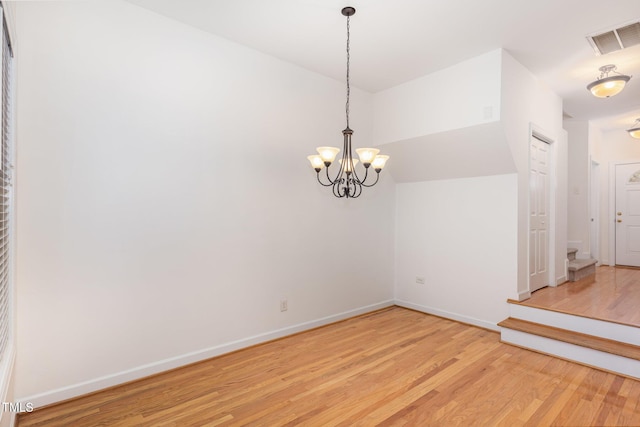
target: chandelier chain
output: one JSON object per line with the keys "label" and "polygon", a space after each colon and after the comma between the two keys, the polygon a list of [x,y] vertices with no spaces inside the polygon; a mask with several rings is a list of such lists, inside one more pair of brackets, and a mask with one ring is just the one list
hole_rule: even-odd
{"label": "chandelier chain", "polygon": [[346,53],[347,61],[346,74],[346,78],[347,96],[345,108],[346,116],[346,127],[349,128],[349,123],[350,91],[350,16],[347,16],[347,34]]}

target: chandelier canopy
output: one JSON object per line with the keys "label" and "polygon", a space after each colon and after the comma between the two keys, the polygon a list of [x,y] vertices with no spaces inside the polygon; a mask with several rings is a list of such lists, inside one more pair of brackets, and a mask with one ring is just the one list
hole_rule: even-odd
{"label": "chandelier canopy", "polygon": [[[340,198],[356,198],[361,195],[363,187],[372,187],[378,182],[380,173],[390,156],[378,154],[380,150],[373,148],[362,148],[355,150],[360,160],[354,159],[352,153],[352,137],[353,131],[349,126],[350,76],[350,17],[354,15],[356,11],[354,7],[344,7],[341,12],[347,18],[346,65],[346,83],[347,93],[345,109],[346,115],[346,128],[342,131],[343,137],[343,150],[335,178],[330,177],[329,169],[341,149],[334,147],[317,147],[318,154],[308,156],[311,166],[316,170],[318,182],[325,187],[332,187],[333,195]],[[364,168],[364,175],[358,175],[355,166],[359,161]],[[375,181],[367,182],[371,167],[376,173]],[[321,178],[320,173],[324,167],[326,171],[326,182]]]}

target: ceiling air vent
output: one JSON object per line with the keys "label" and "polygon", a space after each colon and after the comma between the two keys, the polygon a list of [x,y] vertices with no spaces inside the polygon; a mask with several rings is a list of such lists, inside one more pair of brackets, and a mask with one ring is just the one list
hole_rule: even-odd
{"label": "ceiling air vent", "polygon": [[634,23],[624,25],[615,29],[586,37],[594,49],[597,55],[601,55],[620,50],[636,45],[640,44],[640,22],[632,22]]}

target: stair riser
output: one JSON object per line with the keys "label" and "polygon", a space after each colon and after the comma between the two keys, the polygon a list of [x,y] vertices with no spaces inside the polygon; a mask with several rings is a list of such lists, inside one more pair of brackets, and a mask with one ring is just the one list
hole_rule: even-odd
{"label": "stair riser", "polygon": [[578,316],[516,304],[509,304],[511,317],[558,328],[595,336],[629,344],[640,346],[640,328],[594,319]]}
{"label": "stair riser", "polygon": [[564,342],[519,331],[502,328],[501,335],[501,341],[510,344],[569,360],[589,366],[635,378],[640,380],[640,361]]}
{"label": "stair riser", "polygon": [[575,271],[569,270],[568,273],[568,281],[573,282],[580,280],[589,276],[594,276],[596,272],[596,268],[595,264],[594,264]]}

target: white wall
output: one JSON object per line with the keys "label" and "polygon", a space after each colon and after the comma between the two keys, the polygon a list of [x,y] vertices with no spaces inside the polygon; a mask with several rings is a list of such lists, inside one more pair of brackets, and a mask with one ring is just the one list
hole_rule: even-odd
{"label": "white wall", "polygon": [[[517,206],[514,202],[517,197],[517,175],[502,175],[411,183],[397,184],[396,253],[396,300],[400,305],[496,330],[496,323],[508,317],[507,297],[515,297],[515,281],[517,270]],[[416,283],[416,276],[425,278],[425,284]]]}
{"label": "white wall", "polygon": [[[507,298],[516,298],[517,246],[517,192],[514,163],[501,123],[501,99],[502,51],[496,50],[432,74],[374,95],[374,138],[384,150],[393,156],[389,169],[397,183],[396,252],[396,302],[401,305],[497,330],[496,323],[508,316]],[[416,277],[424,277],[426,284],[416,284]]]}
{"label": "white wall", "polygon": [[[17,396],[47,403],[391,303],[394,296],[401,304],[490,328],[507,315],[506,298],[517,298],[526,274],[526,203],[528,192],[528,141],[532,122],[556,138],[556,166],[566,162],[566,138],[561,128],[561,102],[504,51],[497,50],[374,96],[354,90],[351,107],[355,146],[380,145],[468,129],[462,149],[491,142],[500,160],[470,176],[439,174],[424,182],[395,184],[388,173],[356,203],[335,199],[317,184],[304,156],[329,140],[342,141],[344,85],[118,1],[114,2],[19,2],[18,111],[18,333]],[[558,175],[557,232],[566,236],[566,210],[562,213],[562,190],[566,194],[566,176]],[[487,126],[485,139],[472,139],[473,130]],[[289,299],[289,312],[279,312],[279,299]],[[417,274],[426,279],[425,286],[414,283]]]}
{"label": "white wall", "polygon": [[572,120],[564,120],[564,128],[568,134],[568,210],[568,226],[567,230],[568,246],[578,249],[577,258],[590,258],[590,220],[589,197],[590,146],[590,126],[588,121]]}
{"label": "white wall", "polygon": [[566,209],[567,177],[566,169],[567,155],[567,134],[562,128],[562,100],[505,51],[502,51],[502,60],[501,117],[505,132],[518,173],[518,267],[517,290],[520,298],[526,298],[529,292],[528,275],[529,250],[528,246],[529,206],[529,148],[532,129],[553,141],[551,149],[552,155],[552,168],[556,176],[551,184],[552,194],[551,209],[554,215],[550,231],[555,237],[550,249],[550,254],[554,261],[550,266],[551,275],[549,284],[554,285],[566,281],[564,266],[566,257],[567,215]]}
{"label": "white wall", "polygon": [[[393,295],[394,182],[388,174],[356,202],[339,200],[318,185],[305,157],[319,145],[342,142],[344,85],[120,1],[106,2],[22,2],[17,5],[18,38],[18,117],[17,212],[18,351],[16,397],[44,404],[392,303]],[[368,146],[371,141],[372,96],[354,89],[351,107],[355,146]],[[281,314],[278,301],[288,297],[289,310]]]}
{"label": "white wall", "polygon": [[431,74],[380,92],[375,94],[374,112],[374,142],[378,145],[464,128],[500,120],[501,102],[500,94],[501,76],[501,50],[495,50]]}
{"label": "white wall", "polygon": [[[615,264],[614,254],[610,253],[610,243],[614,243],[615,236],[611,235],[609,227],[613,218],[614,213],[610,211],[609,205],[610,191],[610,175],[612,167],[611,162],[628,161],[636,161],[640,162],[640,141],[631,137],[624,129],[618,129],[603,132],[599,134],[593,148],[593,159],[600,163],[599,177],[600,193],[600,263],[612,265]],[[592,130],[592,132],[597,132],[597,130]]]}
{"label": "white wall", "polygon": [[[566,256],[566,166],[567,158],[566,135],[562,128],[562,103],[560,98],[538,82],[532,74],[503,50],[497,50],[449,68],[443,72],[374,95],[374,138],[404,162],[394,164],[391,171],[398,182],[396,230],[396,299],[400,304],[496,330],[496,323],[508,316],[507,298],[528,298],[529,143],[533,128],[552,140],[554,177],[552,209],[554,218],[551,229],[554,239],[550,249],[552,285],[565,280],[564,263]],[[444,84],[447,76],[466,75],[473,85]],[[478,154],[475,148],[487,146],[487,153]],[[425,285],[416,283],[416,277],[425,277]],[[457,107],[460,112],[452,119],[450,111]],[[477,163],[462,168],[470,157]],[[497,120],[500,126],[497,133],[492,122]],[[446,94],[439,89],[438,85],[447,86]]]}

